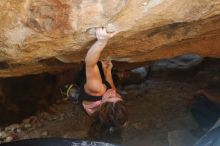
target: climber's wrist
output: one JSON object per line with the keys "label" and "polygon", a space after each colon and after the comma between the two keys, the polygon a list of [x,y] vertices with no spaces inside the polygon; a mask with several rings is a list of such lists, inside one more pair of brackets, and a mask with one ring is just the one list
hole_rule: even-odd
{"label": "climber's wrist", "polygon": [[108,39],[99,39],[101,40],[97,40],[97,42],[98,44],[103,45],[103,44],[106,45],[108,41]]}
{"label": "climber's wrist", "polygon": [[97,39],[98,42],[107,43],[109,39],[107,38],[103,39]]}

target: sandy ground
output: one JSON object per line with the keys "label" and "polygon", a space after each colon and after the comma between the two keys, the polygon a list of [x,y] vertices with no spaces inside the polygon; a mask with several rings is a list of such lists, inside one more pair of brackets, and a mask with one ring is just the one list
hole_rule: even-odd
{"label": "sandy ground", "polygon": [[130,118],[130,123],[127,129],[123,132],[124,140],[124,144],[130,146],[168,146],[168,141],[167,137],[169,132],[175,130],[188,129],[192,129],[196,127],[196,125],[191,115],[189,110],[186,106],[187,100],[192,97],[192,93],[195,91],[195,87],[190,84],[175,81],[157,80],[147,80],[144,84],[138,85],[136,90],[132,89],[132,88],[128,90],[129,96],[128,105],[130,108],[129,112]]}

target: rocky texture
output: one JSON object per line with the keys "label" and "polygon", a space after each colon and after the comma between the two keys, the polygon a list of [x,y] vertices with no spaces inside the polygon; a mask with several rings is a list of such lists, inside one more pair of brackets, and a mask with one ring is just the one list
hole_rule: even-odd
{"label": "rocky texture", "polygon": [[79,62],[83,59],[88,48],[94,40],[94,27],[106,26],[109,32],[114,31],[120,31],[109,43],[102,56],[102,60],[107,58],[120,61],[136,62],[149,61],[177,56],[182,54],[195,53],[203,56],[220,57],[220,1],[218,0],[159,0],[92,0],[90,1],[84,0],[7,0],[2,0],[0,4],[0,62],[0,77],[13,76],[43,72],[52,72],[62,70],[70,65],[60,63],[56,61],[48,65],[43,63],[42,60],[50,61],[58,59],[64,62]]}
{"label": "rocky texture", "polygon": [[163,59],[159,61],[154,62],[151,68],[153,70],[161,70],[172,69],[189,70],[189,69],[194,67],[200,64],[203,60],[203,58],[197,55],[184,55],[170,59]]}

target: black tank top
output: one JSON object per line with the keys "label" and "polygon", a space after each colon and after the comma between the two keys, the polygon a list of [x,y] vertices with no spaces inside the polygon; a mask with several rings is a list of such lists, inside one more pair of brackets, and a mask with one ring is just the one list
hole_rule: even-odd
{"label": "black tank top", "polygon": [[[88,101],[97,101],[102,99],[102,96],[95,96],[89,95],[89,94],[85,92],[84,87],[85,82],[86,84],[86,80],[85,65],[84,68],[82,72],[81,71],[81,75],[83,79],[80,89],[80,93],[79,100],[81,103],[85,100]],[[105,84],[107,89],[106,90],[113,88],[111,86],[105,78],[105,76],[103,71],[101,62],[100,61],[97,63],[99,70],[102,80],[103,84]]]}

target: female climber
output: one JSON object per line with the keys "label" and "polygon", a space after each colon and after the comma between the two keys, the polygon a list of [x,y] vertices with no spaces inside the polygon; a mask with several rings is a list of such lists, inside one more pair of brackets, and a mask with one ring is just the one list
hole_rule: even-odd
{"label": "female climber", "polygon": [[89,132],[90,137],[97,138],[101,138],[110,135],[116,131],[120,131],[121,128],[124,127],[128,118],[127,113],[126,107],[122,97],[117,93],[112,77],[112,68],[113,66],[111,61],[104,61],[100,62],[98,61],[101,53],[106,45],[109,39],[117,33],[107,33],[105,28],[96,28],[96,36],[97,40],[91,47],[88,51],[85,60],[85,80],[81,88],[79,98],[81,101],[83,107],[87,114],[92,118],[90,127]]}

